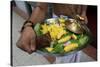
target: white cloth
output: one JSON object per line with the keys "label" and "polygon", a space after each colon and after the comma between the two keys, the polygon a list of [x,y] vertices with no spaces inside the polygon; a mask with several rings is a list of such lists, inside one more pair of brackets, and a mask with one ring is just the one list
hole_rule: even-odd
{"label": "white cloth", "polygon": [[55,64],[60,63],[71,63],[76,62],[74,63],[79,62],[80,62],[80,59],[81,51],[80,51],[76,52],[76,53],[65,56],[56,57],[56,61],[53,63],[57,63]]}

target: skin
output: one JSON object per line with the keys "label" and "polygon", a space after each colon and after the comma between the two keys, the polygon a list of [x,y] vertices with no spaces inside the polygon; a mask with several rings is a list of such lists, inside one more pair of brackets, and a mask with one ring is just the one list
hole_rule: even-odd
{"label": "skin", "polygon": [[[18,47],[23,50],[30,54],[36,50],[36,45],[35,38],[36,36],[34,30],[33,31],[32,27],[28,27],[28,26],[24,28],[23,32],[22,32],[20,37],[17,43],[17,47]],[[86,19],[83,21],[87,22],[86,12],[86,8],[88,7],[81,5],[75,5],[77,6],[73,5],[59,4],[54,4],[53,7],[54,8],[53,12],[57,15],[58,15],[58,16],[62,14],[63,15],[72,16],[76,14],[78,14],[84,18]],[[35,24],[38,22],[40,22],[45,19],[48,7],[48,4],[46,3],[38,3],[37,6],[34,11],[33,11],[29,20],[33,22]],[[55,57],[45,56],[49,62],[50,61],[52,64],[55,60]]]}

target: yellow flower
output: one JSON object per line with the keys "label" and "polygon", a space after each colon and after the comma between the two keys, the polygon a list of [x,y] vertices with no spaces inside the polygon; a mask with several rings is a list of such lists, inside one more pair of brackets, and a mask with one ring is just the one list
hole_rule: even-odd
{"label": "yellow flower", "polygon": [[63,35],[67,33],[65,30],[62,30],[61,32],[60,30],[57,36],[57,39],[60,39],[62,36]]}
{"label": "yellow flower", "polygon": [[50,36],[52,40],[60,39],[65,33],[66,35],[66,31],[65,31],[63,26],[61,25],[55,24],[57,23],[53,23],[49,25],[46,24],[42,25],[42,30],[40,30],[44,33],[42,34],[45,34],[49,32]]}
{"label": "yellow flower", "polygon": [[41,32],[42,30],[43,34],[46,34],[48,32],[48,28],[47,24],[43,24],[45,25],[41,25],[42,29]]}
{"label": "yellow flower", "polygon": [[63,23],[59,24],[64,27],[66,25]]}
{"label": "yellow flower", "polygon": [[65,21],[65,19],[61,18],[59,18],[59,22],[64,23]]}

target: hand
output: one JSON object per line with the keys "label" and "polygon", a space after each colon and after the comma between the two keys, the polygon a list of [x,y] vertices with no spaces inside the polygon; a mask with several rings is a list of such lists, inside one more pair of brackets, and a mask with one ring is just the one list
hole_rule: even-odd
{"label": "hand", "polygon": [[56,57],[54,56],[44,55],[45,58],[52,64],[56,61]]}
{"label": "hand", "polygon": [[82,18],[84,18],[83,23],[83,24],[87,24],[88,22],[87,16],[85,15],[81,15]]}
{"label": "hand", "polygon": [[25,27],[25,28],[21,34],[21,35],[17,43],[17,47],[18,47],[23,50],[29,53],[30,55],[34,50],[35,52],[36,47],[36,43],[35,40],[36,36],[34,31],[33,31],[32,27]]}
{"label": "hand", "polygon": [[80,15],[82,16],[76,15],[78,19],[79,17],[79,21],[80,20],[82,24],[87,24],[88,22],[87,16],[84,14]]}

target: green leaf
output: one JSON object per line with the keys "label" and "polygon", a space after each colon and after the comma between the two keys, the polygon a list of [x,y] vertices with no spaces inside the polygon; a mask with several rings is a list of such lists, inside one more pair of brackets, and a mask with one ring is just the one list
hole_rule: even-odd
{"label": "green leaf", "polygon": [[37,23],[34,28],[34,32],[35,31],[37,36],[43,35],[41,34],[43,33],[39,30],[41,30],[41,26],[40,23]]}
{"label": "green leaf", "polygon": [[77,45],[79,41],[77,40],[70,40],[71,43],[77,43]]}
{"label": "green leaf", "polygon": [[63,48],[63,44],[58,44],[53,48],[55,49],[51,52],[54,53],[63,53],[64,52]]}
{"label": "green leaf", "polygon": [[89,37],[87,35],[83,35],[81,38],[80,36],[79,43],[82,47],[84,45],[89,41]]}

